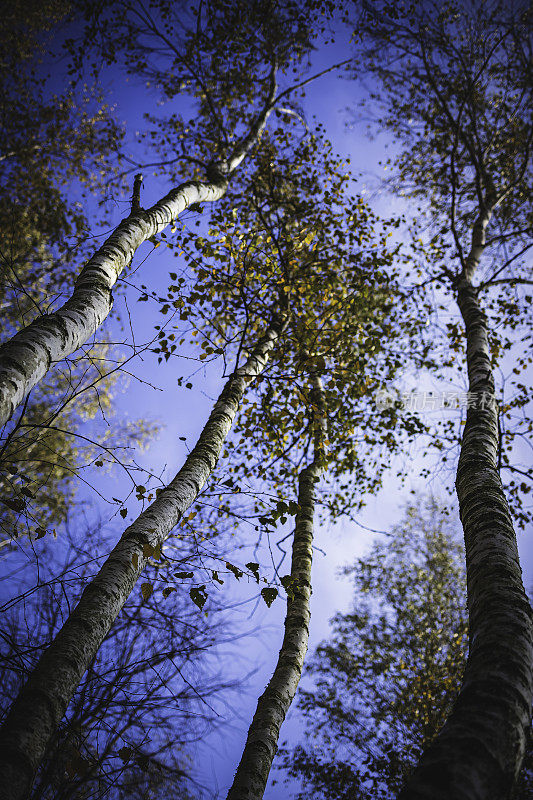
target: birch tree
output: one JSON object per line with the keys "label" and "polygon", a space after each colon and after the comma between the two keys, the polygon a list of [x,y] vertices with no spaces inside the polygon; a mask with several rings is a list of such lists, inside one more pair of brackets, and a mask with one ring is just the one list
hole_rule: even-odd
{"label": "birch tree", "polygon": [[[460,450],[456,486],[466,545],[470,647],[462,688],[448,722],[420,762],[402,798],[479,797],[507,796],[520,769],[531,712],[533,655],[531,609],[523,587],[512,517],[500,475],[502,455],[494,371],[502,348],[494,324],[515,330],[521,323],[520,311],[529,301],[515,289],[530,282],[525,256],[530,246],[531,220],[527,199],[530,194],[531,107],[530,54],[530,12],[521,3],[475,2],[465,5],[449,4],[415,7],[363,3],[361,52],[378,88],[370,97],[380,106],[379,123],[394,133],[401,150],[395,162],[399,192],[422,200],[433,235],[425,249],[426,267],[432,282],[445,288],[444,305],[452,298],[457,304],[465,334],[453,323],[448,327],[457,350],[465,342],[470,402]],[[495,291],[493,320],[483,308],[482,294]],[[522,355],[514,370],[521,372]]]}
{"label": "birch tree", "polygon": [[[358,445],[401,449],[402,434],[412,435],[425,429],[414,415],[400,415],[396,407],[387,408],[377,421],[372,401],[404,365],[425,363],[419,337],[421,326],[398,279],[397,247],[386,245],[399,220],[380,221],[361,197],[353,193],[345,162],[335,155],[329,142],[311,135],[296,150],[288,149],[284,135],[269,134],[257,163],[250,170],[251,197],[224,198],[211,217],[211,235],[192,235],[185,240],[190,267],[197,275],[193,290],[194,305],[180,298],[176,285],[171,284],[164,305],[180,304],[185,318],[212,335],[204,344],[206,363],[214,357],[215,348],[240,341],[243,348],[251,346],[239,335],[243,329],[251,339],[266,314],[273,292],[284,291],[291,313],[287,330],[259,383],[260,392],[233,429],[232,444],[239,457],[229,465],[243,478],[253,477],[259,468],[272,484],[298,477],[291,456],[292,447],[296,455],[306,430],[306,412],[300,408],[301,393],[298,381],[313,364],[326,371],[324,387],[326,408],[339,425],[334,463],[339,463],[339,493],[344,485],[346,496],[330,509],[339,513],[357,512],[357,484],[369,491],[379,483],[383,465],[378,459],[364,468],[358,454]],[[309,353],[309,364],[301,357],[302,349]]]}
{"label": "birch tree", "polygon": [[[368,554],[343,570],[353,583],[353,601],[348,613],[337,614],[332,621],[332,635],[320,644],[308,663],[306,688],[300,692],[298,704],[306,726],[306,736],[295,748],[285,744],[282,751],[283,764],[292,776],[302,779],[299,798],[317,794],[330,800],[350,796],[387,800],[397,797],[423,751],[444,724],[459,690],[468,650],[468,629],[464,554],[455,513],[433,497],[419,497],[407,506],[402,520],[391,529],[388,536],[375,543]],[[531,748],[514,798],[527,798],[531,790]]]}
{"label": "birch tree", "polygon": [[259,699],[239,764],[231,787],[227,796],[229,800],[237,800],[241,798],[263,798],[272,763],[277,751],[280,729],[295,695],[301,676],[308,643],[310,618],[311,574],[313,551],[314,512],[316,485],[325,466],[324,442],[327,438],[327,429],[323,390],[320,379],[315,376],[309,396],[312,412],[313,459],[299,472],[297,499],[298,508],[292,545],[292,557],[290,574],[284,582],[288,593],[284,636],[276,666],[264,692]]}
{"label": "birch tree", "polygon": [[3,773],[6,777],[2,790],[4,796],[12,799],[27,797],[36,771],[78,685],[151,556],[160,552],[160,548],[193,502],[213,470],[247,384],[260,373],[276,339],[282,331],[285,321],[283,313],[273,320],[246,361],[230,377],[213,409],[196,445],[175,477],[139,517],[128,527],[94,579],[87,584],[78,604],[43,655],[9,711],[1,730]]}
{"label": "birch tree", "polygon": [[[140,246],[167,229],[185,209],[216,201],[224,195],[232,175],[257,144],[273,109],[291,89],[278,90],[278,71],[286,72],[291,65],[299,72],[298,63],[310,47],[305,11],[291,3],[274,8],[259,0],[255,3],[201,5],[196,9],[161,1],[145,7],[141,2],[111,5],[107,15],[98,4],[89,3],[85,9],[90,24],[88,38],[94,38],[96,30],[103,33],[102,47],[112,62],[125,42],[126,69],[156,81],[167,101],[186,89],[196,106],[194,116],[187,126],[176,114],[166,124],[167,137],[178,141],[177,154],[169,161],[178,167],[194,165],[193,179],[182,181],[148,209],[141,208],[141,174],[135,181],[130,215],[124,219],[80,270],[70,297],[60,308],[34,320],[0,348],[0,421],[4,423],[50,367],[78,349],[97,331],[112,309],[112,289]],[[228,72],[225,51],[231,52],[237,66]],[[183,32],[184,19],[195,24]],[[79,52],[69,40],[74,56]]]}
{"label": "birch tree", "polygon": [[298,705],[306,724],[306,738],[293,749],[284,744],[281,761],[291,775],[302,778],[301,797],[315,793],[331,799],[352,795],[383,800],[397,796],[427,743],[433,739],[446,720],[460,684],[467,651],[467,622],[464,556],[453,516],[433,498],[419,498],[408,506],[400,522],[373,544],[368,554],[342,570],[353,584],[353,598],[349,611],[332,619],[332,636],[320,644],[310,660],[306,672],[309,680],[299,696]]}
{"label": "birch tree", "polygon": [[[357,233],[335,227],[343,218],[330,212],[344,201],[340,191],[348,179],[338,162],[324,183],[322,203],[306,200],[301,207],[302,218],[291,223],[292,204],[302,202],[297,190],[301,179],[311,195],[320,177],[310,172],[305,161],[314,153],[311,142],[296,167],[295,186],[275,199],[274,208],[280,212],[278,224],[286,237],[293,230],[287,249],[278,244],[276,229],[263,225],[262,232],[252,232],[242,251],[231,243],[240,237],[238,228],[217,245],[229,255],[227,272],[222,259],[220,272],[210,277],[207,262],[208,242],[200,244],[205,263],[198,271],[200,286],[215,312],[205,314],[205,335],[211,322],[213,345],[220,336],[226,357],[234,351],[237,365],[225,387],[198,442],[180,472],[124,534],[96,577],[86,586],[79,603],[37,665],[8,714],[2,732],[2,751],[12,797],[24,797],[43,753],[87,667],[134,586],[148,559],[160,548],[211,475],[249,380],[260,376],[269,356],[276,354],[270,380],[281,380],[292,387],[285,400],[297,400],[298,413],[293,414],[295,438],[294,459],[304,456],[309,445],[301,399],[308,406],[297,376],[324,371],[331,350],[332,366],[339,358],[340,378],[331,365],[324,394],[333,422],[341,432],[331,474],[340,476],[357,463],[358,490],[375,486],[385,466],[374,469],[374,460],[359,460],[352,443],[354,418],[333,401],[336,382],[354,407],[364,406],[369,417],[374,413],[363,397],[373,383],[370,372],[359,373],[368,353],[381,350],[379,337],[370,337],[365,323],[388,330],[391,289],[388,275],[376,273],[375,268],[390,266],[392,255],[387,252],[385,231],[372,238],[373,217],[363,202],[356,204]],[[273,440],[284,456],[286,438],[291,434],[288,411],[280,408]],[[378,370],[377,385],[403,362],[399,356],[384,347]],[[252,443],[255,429],[264,448],[264,425],[256,427],[256,402],[251,404],[243,428]],[[275,471],[275,462],[267,465],[279,492],[289,474],[298,475],[295,465]],[[366,343],[355,356],[351,335],[339,335],[344,323]],[[350,242],[360,240],[360,256],[345,251],[341,256],[336,249],[345,239]],[[385,424],[380,435],[385,451],[400,444]],[[318,207],[325,216],[325,224],[317,226],[317,242],[312,246]],[[192,596],[200,607],[205,602],[199,588]],[[248,225],[246,198],[242,197],[240,208]],[[269,174],[273,150],[264,155]],[[207,311],[197,297],[196,307],[200,315]],[[272,320],[266,331],[260,331],[266,317]],[[365,287],[365,276],[373,282],[371,291]],[[266,198],[267,193],[257,184],[257,192]],[[185,316],[191,315],[190,304],[185,304]],[[324,293],[324,273],[330,289]],[[322,155],[316,153],[316,163],[321,164]],[[302,344],[309,355],[302,359]],[[221,314],[219,297],[225,306]],[[394,408],[387,413],[394,420]]]}
{"label": "birch tree", "polygon": [[[215,725],[213,706],[221,690],[230,688],[209,657],[210,648],[232,638],[223,610],[211,601],[209,619],[199,615],[186,590],[172,592],[165,598],[136,594],[129,600],[86,673],[48,747],[30,795],[34,799],[69,800],[89,795],[95,798],[140,798],[174,792],[184,797],[197,796],[196,771],[189,753],[195,742]],[[1,715],[35,665],[41,651],[53,637],[84,583],[91,577],[94,548],[104,550],[103,528],[93,527],[80,533],[69,525],[57,547],[41,560],[41,584],[32,592],[31,563],[18,572],[18,590],[28,585],[29,589],[3,606],[1,629]],[[181,542],[180,557],[184,559],[193,554],[193,540]],[[159,562],[152,559],[146,577],[156,574]]]}
{"label": "birch tree", "polygon": [[[337,511],[360,507],[365,493],[379,485],[385,464],[399,443],[391,434],[396,418],[396,409],[389,409],[390,418],[370,422],[375,408],[370,392],[395,375],[402,361],[383,334],[394,329],[399,340],[415,338],[416,325],[405,335],[390,301],[393,296],[402,306],[391,265],[392,255],[386,247],[388,225],[380,226],[364,202],[350,194],[348,176],[328,143],[312,136],[292,159],[276,138],[267,140],[251,180],[253,196],[236,202],[230,215],[224,208],[224,200],[212,218],[210,236],[195,237],[196,248],[203,254],[199,277],[210,295],[208,307],[197,312],[214,331],[206,353],[216,344],[232,340],[239,313],[244,317],[242,325],[253,331],[269,297],[281,286],[292,314],[278,352],[261,377],[261,391],[248,398],[248,408],[232,434],[233,448],[228,447],[232,475],[229,485],[260,485],[267,494],[278,498],[270,509],[258,498],[245,516],[265,530],[295,513],[291,573],[280,579],[288,595],[284,637],[273,675],[259,701],[228,798],[262,798],[278,743],[279,731],[295,693],[301,674],[309,630],[309,608],[315,501]],[[336,477],[318,494],[318,480],[324,471]],[[267,604],[274,602],[279,590],[274,587],[260,591]],[[372,435],[363,435],[359,446],[354,445],[357,429],[366,425]],[[403,420],[406,430],[418,430],[415,420]],[[232,514],[230,501],[220,507],[220,513]],[[353,211],[349,222],[343,217],[347,207]],[[354,349],[354,338],[362,337],[360,347]],[[299,487],[288,496],[288,487],[295,484]]]}
{"label": "birch tree", "polygon": [[[121,141],[121,130],[112,119],[96,87],[67,87],[53,94],[49,85],[52,73],[59,67],[52,43],[70,17],[70,10],[62,1],[39,4],[13,4],[4,17],[0,40],[3,55],[0,66],[1,101],[0,174],[3,190],[0,202],[0,283],[3,341],[9,340],[19,329],[47,311],[57,298],[70,291],[73,259],[87,253],[87,220],[81,201],[83,191],[102,191],[101,167],[113,160]],[[34,391],[14,420],[3,427],[0,448],[0,547],[11,546],[21,534],[42,538],[63,522],[75,498],[74,483],[80,464],[98,460],[102,449],[117,444],[125,432],[130,443],[142,443],[131,428],[127,434],[117,418],[112,437],[105,431],[93,434],[93,442],[75,436],[82,423],[112,409],[112,378],[99,368],[106,354],[111,361],[111,351],[102,343],[101,348],[90,347]]]}

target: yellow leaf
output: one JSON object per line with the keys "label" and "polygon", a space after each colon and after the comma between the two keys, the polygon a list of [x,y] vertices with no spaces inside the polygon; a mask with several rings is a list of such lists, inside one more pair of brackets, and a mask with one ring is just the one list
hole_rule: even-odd
{"label": "yellow leaf", "polygon": [[153,586],[150,582],[146,582],[141,584],[141,590],[142,596],[145,601],[149,599],[153,592]]}

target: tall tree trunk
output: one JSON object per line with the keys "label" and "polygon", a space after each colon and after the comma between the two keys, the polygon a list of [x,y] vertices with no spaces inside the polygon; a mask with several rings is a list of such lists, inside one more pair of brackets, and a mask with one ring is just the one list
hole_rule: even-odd
{"label": "tall tree trunk", "polygon": [[468,376],[470,397],[457,474],[456,485],[466,550],[470,648],[461,690],[451,715],[434,743],[423,756],[401,797],[405,800],[492,800],[509,797],[523,760],[527,733],[530,725],[533,690],[533,629],[531,608],[523,586],[515,533],[500,476],[498,462],[499,444],[498,412],[489,347],[488,322],[472,280],[483,250],[490,212],[483,212],[474,225],[471,250],[457,289],[457,300],[466,331]]}
{"label": "tall tree trunk", "polygon": [[263,694],[259,699],[235,777],[226,800],[260,800],[263,796],[274,757],[276,753],[280,729],[295,695],[301,677],[309,635],[312,554],[316,485],[324,466],[324,440],[325,422],[322,389],[319,379],[315,378],[311,398],[313,408],[315,437],[313,461],[299,473],[298,500],[299,509],[296,517],[292,551],[291,578],[292,587],[288,591],[288,595],[284,637],[274,672]]}
{"label": "tall tree trunk", "polygon": [[131,592],[152,551],[164,542],[190,506],[213,471],[248,382],[262,371],[276,340],[285,328],[287,316],[284,311],[270,326],[245,363],[228,380],[197,442],[182,468],[154,502],[128,527],[96,576],[86,587],[77,606],[38,663],[13,705],[0,732],[0,800],[22,800],[27,796],[36,770],[45,752],[48,743],[65,712],[78,684]]}
{"label": "tall tree trunk", "polygon": [[142,243],[161,232],[192,204],[216,201],[224,195],[231,176],[260,137],[274,104],[277,87],[273,68],[268,97],[261,112],[251,126],[249,131],[227,160],[213,164],[208,170],[209,182],[189,181],[172,190],[148,210],[138,208],[138,185],[130,216],[122,221],[102,246],[82,268],[71,296],[56,312],[39,317],[0,347],[0,426],[9,420],[16,408],[43,377],[54,363],[66,358],[92,337],[112,309],[112,288]]}

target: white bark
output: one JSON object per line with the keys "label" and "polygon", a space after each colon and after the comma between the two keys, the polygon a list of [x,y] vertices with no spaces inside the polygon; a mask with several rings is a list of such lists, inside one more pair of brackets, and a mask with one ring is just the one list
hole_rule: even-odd
{"label": "white bark", "polygon": [[11,709],[0,732],[0,800],[22,800],[27,796],[36,770],[45,752],[47,744],[64,714],[79,682],[132,590],[147,561],[145,546],[158,547],[167,539],[212,473],[248,382],[262,371],[276,340],[284,328],[285,320],[283,315],[269,328],[244,365],[229,378],[196,444],[182,468],[157,498],[126,530],[95,578],[87,585],[78,604],[50,646],[45,652]]}
{"label": "white bark", "polygon": [[483,211],[474,224],[471,247],[457,291],[457,300],[466,331],[469,390],[477,400],[468,408],[457,473],[456,487],[465,539],[467,573],[470,647],[461,689],[452,713],[431,747],[426,751],[401,796],[403,800],[488,800],[508,797],[520,770],[530,726],[533,691],[533,627],[532,612],[523,584],[515,532],[498,468],[499,433],[497,405],[489,342],[488,320],[482,309],[472,280],[484,250],[485,230],[490,219],[490,211]]}
{"label": "white bark", "polygon": [[77,280],[72,294],[65,304],[52,314],[41,316],[0,347],[0,425],[9,420],[15,409],[47,372],[54,362],[61,361],[90,339],[110,313],[112,306],[112,288],[141,244],[163,230],[189,206],[194,203],[215,201],[224,194],[227,183],[211,184],[194,181],[180,185],[147,211],[137,211],[121,222],[104,244],[84,266]]}
{"label": "white bark", "polygon": [[324,444],[326,424],[322,387],[319,378],[314,378],[311,399],[313,406],[315,440],[313,461],[300,472],[298,494],[299,511],[296,518],[292,552],[291,576],[294,580],[294,591],[288,595],[285,623],[285,633],[275,669],[263,695],[259,698],[240,762],[232,785],[227,796],[227,800],[262,800],[272,763],[277,750],[280,729],[293,700],[300,680],[308,644],[310,616],[311,576],[316,484],[324,467]]}
{"label": "white bark", "polygon": [[466,280],[471,283],[479,265],[486,246],[486,231],[492,217],[493,211],[492,206],[488,205],[486,208],[482,208],[474,223],[472,230],[472,237],[470,250],[465,260],[464,271],[464,275]]}
{"label": "white bark", "polygon": [[192,204],[213,202],[223,197],[231,176],[260,137],[275,101],[276,85],[273,70],[269,95],[263,108],[247,134],[227,160],[210,166],[210,182],[188,181],[172,190],[148,210],[136,210],[127,218],[123,220],[102,246],[85,265],[79,275],[72,295],[63,306],[53,313],[39,317],[0,347],[0,426],[8,421],[16,408],[53,365],[74,352],[91,338],[110,313],[112,306],[112,289],[142,243],[161,232]]}

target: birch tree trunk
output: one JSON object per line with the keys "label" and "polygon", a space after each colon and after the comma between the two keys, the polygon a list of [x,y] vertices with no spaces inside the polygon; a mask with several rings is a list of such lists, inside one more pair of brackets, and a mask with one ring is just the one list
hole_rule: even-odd
{"label": "birch tree trunk", "polygon": [[301,676],[308,643],[310,616],[311,574],[316,485],[324,466],[323,436],[325,420],[320,379],[315,378],[311,399],[314,411],[315,444],[313,461],[301,471],[299,476],[298,499],[299,510],[296,517],[292,551],[291,575],[292,588],[288,590],[288,595],[284,637],[274,672],[263,694],[258,701],[256,711],[249,729],[243,753],[226,800],[260,800],[263,796],[274,757],[276,753],[280,729],[295,695]]}
{"label": "birch tree trunk", "polygon": [[482,211],[474,227],[471,249],[457,288],[457,300],[466,331],[468,380],[471,400],[469,405],[457,472],[456,485],[466,550],[470,649],[461,690],[451,715],[434,743],[423,756],[401,798],[406,800],[491,800],[509,797],[521,766],[530,725],[533,690],[533,630],[531,608],[523,586],[515,533],[499,472],[499,439],[498,412],[489,346],[488,322],[472,280],[483,251],[490,211]]}
{"label": "birch tree trunk", "polygon": [[285,328],[287,316],[284,312],[275,319],[244,364],[228,380],[196,444],[179,472],[151,505],[128,527],[96,576],[86,587],[77,606],[42,657],[12,707],[0,732],[0,800],[21,800],[27,796],[35,773],[45,752],[48,743],[63,716],[80,680],[131,592],[152,551],[163,543],[193,502],[213,471],[248,382],[262,371],[276,340]]}
{"label": "birch tree trunk", "polygon": [[54,363],[66,358],[91,338],[110,313],[112,306],[112,289],[142,243],[161,232],[192,204],[216,201],[224,195],[232,174],[238,167],[260,137],[275,101],[276,89],[275,75],[273,70],[267,101],[246,135],[226,161],[216,163],[209,168],[209,182],[188,181],[172,190],[148,210],[137,208],[138,203],[134,202],[132,213],[120,223],[103,245],[84,266],[78,277],[71,297],[56,312],[40,316],[0,347],[0,426],[8,421],[16,408],[43,377]]}

